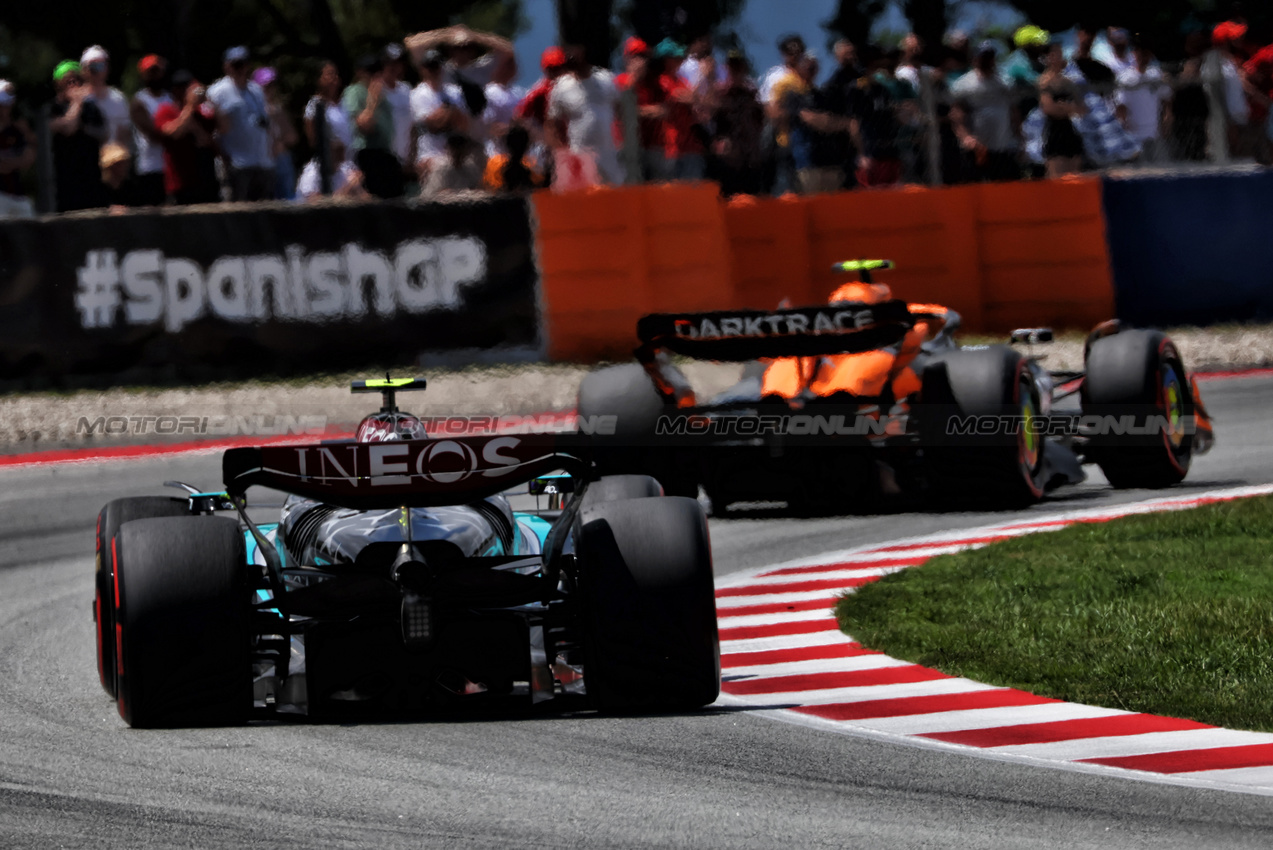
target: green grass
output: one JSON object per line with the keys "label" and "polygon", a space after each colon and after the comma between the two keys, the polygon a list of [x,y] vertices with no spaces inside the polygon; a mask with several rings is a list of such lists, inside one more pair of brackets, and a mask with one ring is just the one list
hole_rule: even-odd
{"label": "green grass", "polygon": [[842,628],[865,646],[955,675],[1065,700],[1189,719],[1236,728],[1273,731],[1273,497],[1232,501],[1181,512],[1153,514],[1035,534],[959,554],[943,556],[862,587],[840,600],[837,611]]}

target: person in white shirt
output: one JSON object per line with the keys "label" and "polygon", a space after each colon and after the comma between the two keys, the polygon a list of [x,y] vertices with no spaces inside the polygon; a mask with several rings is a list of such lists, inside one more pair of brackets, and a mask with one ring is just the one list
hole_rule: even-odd
{"label": "person in white shirt", "polygon": [[482,118],[486,139],[486,153],[488,158],[507,153],[504,140],[509,128],[513,122],[516,108],[527,93],[523,87],[512,85],[518,70],[515,57],[511,54],[502,58],[493,78],[484,90],[487,103]]}
{"label": "person in white shirt", "polygon": [[[331,178],[331,197],[359,200],[364,200],[370,197],[363,184],[363,176],[354,163],[347,158],[345,144],[333,136],[330,143],[330,161],[333,171]],[[324,197],[321,187],[321,163],[316,155],[303,169],[296,188],[296,200],[307,202],[317,201]]]}
{"label": "person in white shirt", "polygon": [[165,87],[166,83],[167,63],[162,57],[152,54],[145,56],[137,65],[144,84],[134,96],[131,107],[131,115],[135,148],[135,196],[140,205],[162,205],[166,198],[164,171],[164,134],[155,126],[154,117],[160,106],[174,102]]}
{"label": "person in white shirt", "polygon": [[417,34],[406,39],[407,48],[417,55],[429,50],[438,50],[443,52],[446,59],[446,71],[450,82],[470,84],[480,89],[491,83],[501,58],[514,53],[513,43],[495,34],[475,31],[461,25]]}
{"label": "person in white shirt", "polygon": [[128,100],[118,89],[106,84],[109,71],[109,53],[99,45],[93,45],[83,52],[80,62],[81,72],[90,89],[90,98],[95,102],[105,119],[107,132],[106,141],[119,143],[131,151],[131,108]]}
{"label": "person in white shirt", "polygon": [[712,50],[712,41],[710,35],[702,35],[690,42],[686,57],[681,64],[677,74],[695,91],[704,80],[705,72],[710,71],[712,78],[708,81],[712,87],[725,83],[728,79],[728,73],[724,65],[716,62]]}
{"label": "person in white shirt", "polygon": [[411,92],[410,103],[415,131],[415,168],[422,182],[426,181],[429,172],[446,158],[446,141],[449,134],[466,132],[471,119],[465,107],[463,94],[459,86],[444,82],[444,62],[438,50],[429,49],[415,55],[421,81]]}
{"label": "person in white shirt", "polygon": [[272,200],[274,193],[274,163],[271,147],[270,125],[265,94],[259,84],[249,79],[248,52],[245,46],[234,46],[225,51],[223,66],[226,74],[207,89],[207,97],[216,109],[218,127],[217,138],[227,165],[226,181],[233,201]]}
{"label": "person in white shirt", "polygon": [[593,159],[599,179],[604,183],[618,185],[624,183],[624,175],[618,159],[613,130],[619,96],[612,74],[607,70],[593,67],[586,57],[583,45],[569,45],[564,48],[567,59],[566,72],[556,83],[549,97],[548,114],[548,133],[551,146],[556,150],[568,149],[573,156]]}
{"label": "person in white shirt", "polygon": [[781,38],[778,43],[778,49],[783,58],[782,64],[774,66],[768,70],[762,80],[759,92],[760,103],[766,104],[770,102],[773,89],[778,81],[789,74],[796,74],[796,68],[807,51],[803,38],[795,34],[790,34]]}
{"label": "person in white shirt", "polygon": [[492,33],[474,31],[461,24],[408,37],[404,43],[417,56],[428,50],[439,50],[445,61],[445,81],[459,86],[463,94],[463,104],[472,120],[464,133],[483,147],[486,140],[482,116],[486,106],[484,89],[492,81],[502,59],[514,55],[514,46],[510,41]]}
{"label": "person in white shirt", "polygon": [[1109,27],[1107,31],[1107,48],[1097,56],[1098,60],[1107,65],[1114,73],[1116,77],[1124,71],[1133,67],[1135,63],[1133,52],[1130,45],[1130,35],[1127,29],[1117,27]]}
{"label": "person in white shirt", "polygon": [[1142,144],[1141,161],[1149,163],[1161,162],[1166,158],[1166,152],[1160,132],[1164,110],[1170,103],[1172,92],[1148,47],[1137,36],[1133,41],[1133,64],[1119,73],[1116,79],[1118,87],[1115,97],[1117,115],[1133,138]]}
{"label": "person in white shirt", "polygon": [[1245,74],[1242,66],[1244,59],[1243,43],[1249,30],[1245,22],[1227,21],[1216,25],[1212,32],[1212,44],[1217,54],[1223,85],[1223,101],[1229,122],[1230,148],[1241,157],[1243,153],[1243,137],[1247,135],[1250,118],[1250,107],[1245,88]]}
{"label": "person in white shirt", "polygon": [[921,59],[924,48],[923,41],[913,32],[907,34],[902,40],[900,45],[901,53],[898,66],[894,73],[895,78],[909,83],[918,94],[921,89]]}
{"label": "person in white shirt", "polygon": [[323,63],[317,83],[315,96],[310,99],[305,108],[303,115],[306,134],[311,148],[317,145],[315,120],[318,110],[322,109],[329,135],[340,141],[347,151],[352,142],[352,133],[347,115],[340,102],[340,96],[343,90],[342,80],[338,68],[332,61]]}
{"label": "person in white shirt", "polygon": [[396,43],[391,43],[382,50],[381,57],[383,68],[383,96],[392,110],[394,130],[391,150],[404,166],[410,165],[410,153],[413,119],[410,99],[412,88],[402,79],[405,75],[405,54],[402,47]]}

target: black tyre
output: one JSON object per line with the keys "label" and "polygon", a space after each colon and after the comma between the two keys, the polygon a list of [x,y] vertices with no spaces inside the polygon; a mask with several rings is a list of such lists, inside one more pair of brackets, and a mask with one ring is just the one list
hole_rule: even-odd
{"label": "black tyre", "polygon": [[102,509],[97,520],[95,553],[95,596],[93,609],[95,625],[99,676],[103,688],[110,697],[116,697],[117,661],[115,651],[114,590],[113,560],[111,556],[111,543],[122,524],[136,519],[189,516],[188,500],[168,497],[138,497],[113,500]]}
{"label": "black tyre", "polygon": [[249,625],[250,588],[248,584],[244,541],[237,522],[223,517],[184,517],[134,520],[121,526],[115,539],[116,575],[119,593],[117,611],[118,703],[121,716],[134,728],[229,725],[245,722],[253,703]]}
{"label": "black tyre", "polygon": [[659,482],[651,476],[631,474],[632,475],[613,475],[603,476],[598,480],[589,484],[584,496],[583,509],[605,502],[663,496],[663,489]]}
{"label": "black tyre", "polygon": [[1129,330],[1096,340],[1089,349],[1081,397],[1084,416],[1098,416],[1107,423],[1133,424],[1135,433],[1109,433],[1093,435],[1087,451],[1088,459],[1096,461],[1111,484],[1117,488],[1159,488],[1177,484],[1186,477],[1192,458],[1193,436],[1184,425],[1194,413],[1194,404],[1180,355],[1171,340],[1158,330]]}
{"label": "black tyre", "polygon": [[585,635],[585,675],[588,694],[598,709],[617,712],[684,710],[714,703],[720,691],[720,660],[711,555],[704,515],[696,502],[679,496],[606,502],[583,510],[576,530]]}
{"label": "black tyre", "polygon": [[[918,412],[927,475],[934,495],[947,504],[1004,507],[1017,507],[1034,503],[1042,497],[1045,485],[1043,436],[1034,428],[1042,403],[1026,358],[1008,346],[991,346],[983,349],[960,350],[941,355],[925,366],[922,378],[922,394]],[[971,423],[1010,423],[1013,427],[969,427]]]}
{"label": "black tyre", "polygon": [[695,497],[698,491],[698,479],[691,465],[686,464],[678,447],[656,445],[656,425],[659,417],[676,412],[657,391],[649,375],[640,364],[630,363],[595,370],[583,377],[578,394],[577,413],[582,420],[600,416],[615,416],[615,433],[607,435],[595,434],[592,439],[593,458],[601,475],[644,473],[655,477],[668,495]]}

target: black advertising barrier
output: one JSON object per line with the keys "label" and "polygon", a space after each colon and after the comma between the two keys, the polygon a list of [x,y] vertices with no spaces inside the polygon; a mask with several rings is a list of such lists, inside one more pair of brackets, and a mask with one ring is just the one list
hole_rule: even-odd
{"label": "black advertising barrier", "polygon": [[185,375],[251,374],[406,363],[421,353],[481,349],[522,359],[540,349],[536,271],[527,201],[493,198],[464,203],[405,204],[241,205],[0,223],[0,367],[8,377],[119,372],[137,367]]}

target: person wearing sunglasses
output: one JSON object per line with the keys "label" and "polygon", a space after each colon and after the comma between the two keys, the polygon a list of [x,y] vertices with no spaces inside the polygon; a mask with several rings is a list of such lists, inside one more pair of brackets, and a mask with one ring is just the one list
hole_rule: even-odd
{"label": "person wearing sunglasses", "polygon": [[99,151],[106,138],[106,122],[98,105],[91,95],[91,90],[82,77],[79,63],[73,60],[64,60],[57,65],[53,73],[56,96],[50,107],[50,126],[57,212],[63,212],[105,206],[108,201],[100,173]]}
{"label": "person wearing sunglasses", "polygon": [[101,111],[106,122],[107,134],[106,141],[116,142],[131,150],[132,142],[131,104],[120,90],[107,84],[107,80],[110,70],[110,56],[101,45],[92,45],[84,51],[80,60],[81,74],[89,89],[91,97]]}
{"label": "person wearing sunglasses", "polygon": [[234,46],[225,51],[223,63],[225,74],[208,88],[207,97],[216,109],[218,128],[217,136],[226,165],[225,174],[231,201],[271,200],[274,196],[275,179],[267,101],[262,87],[250,78],[249,53],[245,46]]}

